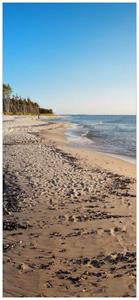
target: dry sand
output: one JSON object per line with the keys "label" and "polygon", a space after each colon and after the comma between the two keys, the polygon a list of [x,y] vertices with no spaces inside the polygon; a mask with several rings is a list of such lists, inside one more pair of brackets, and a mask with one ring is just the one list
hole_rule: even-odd
{"label": "dry sand", "polygon": [[4,296],[17,297],[21,296],[60,297],[99,297],[136,296],[135,268],[136,264],[136,216],[135,165],[97,152],[78,148],[72,148],[67,142],[64,136],[64,129],[69,125],[62,123],[49,123],[45,126],[44,121],[38,120],[34,117],[14,117],[12,122],[8,117],[4,120],[4,144],[3,148],[4,162],[4,241]]}

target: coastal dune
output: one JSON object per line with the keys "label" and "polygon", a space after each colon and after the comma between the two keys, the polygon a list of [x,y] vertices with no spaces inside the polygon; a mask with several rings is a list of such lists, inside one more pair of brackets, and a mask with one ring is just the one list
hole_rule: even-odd
{"label": "coastal dune", "polygon": [[73,147],[66,140],[64,132],[69,125],[63,122],[56,123],[54,118],[53,122],[40,120],[35,117],[21,117],[4,118],[3,133],[3,162],[4,184],[3,204],[4,210],[3,220],[4,224],[4,234],[3,267],[4,271],[3,296],[8,297],[36,297],[79,297],[136,297],[136,180],[136,172],[135,165],[117,158],[90,150]]}

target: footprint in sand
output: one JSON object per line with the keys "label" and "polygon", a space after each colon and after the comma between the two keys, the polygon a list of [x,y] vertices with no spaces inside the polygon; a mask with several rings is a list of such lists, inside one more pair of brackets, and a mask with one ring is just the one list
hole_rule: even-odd
{"label": "footprint in sand", "polygon": [[19,265],[18,268],[20,271],[25,273],[33,271],[32,270],[32,268],[27,264],[23,263]]}
{"label": "footprint in sand", "polygon": [[116,237],[118,235],[116,234],[125,233],[126,232],[126,228],[124,225],[123,228],[117,227],[116,227],[109,229],[105,229],[104,232],[106,232],[110,234],[111,235]]}
{"label": "footprint in sand", "polygon": [[109,234],[112,235],[113,235],[113,229],[104,229],[104,232]]}
{"label": "footprint in sand", "polygon": [[123,226],[122,228],[117,226],[117,227],[114,228],[114,232],[117,233],[122,233],[127,232],[126,227],[127,226]]}
{"label": "footprint in sand", "polygon": [[104,232],[103,228],[98,228],[97,231],[98,235],[100,235],[101,236]]}
{"label": "footprint in sand", "polygon": [[38,242],[34,241],[30,243],[30,249],[37,249],[37,243]]}
{"label": "footprint in sand", "polygon": [[73,216],[69,216],[68,220],[69,218],[69,221],[74,222],[76,222],[76,219],[75,215],[71,215]]}

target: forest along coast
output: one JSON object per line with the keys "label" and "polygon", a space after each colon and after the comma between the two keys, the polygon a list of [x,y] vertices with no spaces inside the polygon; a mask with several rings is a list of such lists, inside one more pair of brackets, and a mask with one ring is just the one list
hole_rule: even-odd
{"label": "forest along coast", "polygon": [[[79,296],[84,297],[89,296],[93,297],[106,296],[132,297],[136,295],[135,281],[136,275],[136,228],[135,219],[136,205],[135,166],[111,157],[97,154],[92,151],[89,158],[86,150],[71,148],[67,143],[64,136],[64,130],[67,125],[62,122],[56,124],[39,120],[35,117],[19,116],[12,118],[12,122],[7,116],[4,123],[3,152],[4,193],[3,200],[4,215],[3,219],[4,239],[3,253],[4,265],[4,296],[16,297],[25,296],[50,296]],[[115,166],[119,166],[119,173]]]}

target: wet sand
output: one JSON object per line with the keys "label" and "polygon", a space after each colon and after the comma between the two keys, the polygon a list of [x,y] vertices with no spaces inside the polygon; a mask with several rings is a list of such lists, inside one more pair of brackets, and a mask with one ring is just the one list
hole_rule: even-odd
{"label": "wet sand", "polygon": [[17,117],[14,121],[4,122],[3,154],[4,162],[4,215],[3,219],[4,223],[4,289],[3,293],[5,297],[18,297],[22,296],[31,297],[61,297],[106,297],[131,297],[136,296],[136,252],[136,206],[135,165],[94,151],[71,147],[67,142],[64,136],[65,128],[69,125],[62,123],[49,123],[44,127],[44,122],[32,117]]}

